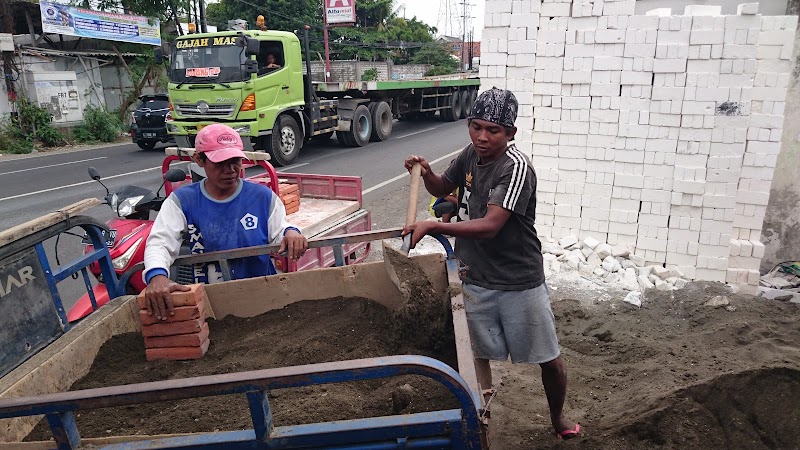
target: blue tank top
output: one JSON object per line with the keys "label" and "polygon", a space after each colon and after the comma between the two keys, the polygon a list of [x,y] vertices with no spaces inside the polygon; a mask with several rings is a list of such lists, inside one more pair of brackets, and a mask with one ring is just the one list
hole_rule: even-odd
{"label": "blue tank top", "polygon": [[[269,244],[268,220],[274,194],[267,186],[241,181],[237,190],[229,199],[220,201],[209,198],[201,187],[202,183],[196,183],[179,188],[174,193],[180,201],[180,206],[187,220],[187,233],[185,239],[188,243],[192,254],[196,254]],[[269,255],[256,256],[229,260],[232,280],[276,274],[276,270]],[[194,278],[196,283],[215,283],[223,280],[219,264],[215,263],[194,265]]]}

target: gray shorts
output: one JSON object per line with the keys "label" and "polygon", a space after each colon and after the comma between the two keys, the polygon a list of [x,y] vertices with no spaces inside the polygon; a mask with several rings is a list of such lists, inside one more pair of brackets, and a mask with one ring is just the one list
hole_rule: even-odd
{"label": "gray shorts", "polygon": [[513,363],[532,363],[537,364],[552,361],[560,355],[555,325],[555,320],[550,305],[548,290],[544,283],[536,288],[520,291],[504,291],[488,289],[471,284],[463,283],[465,307],[473,350],[475,358],[506,361],[510,356]]}

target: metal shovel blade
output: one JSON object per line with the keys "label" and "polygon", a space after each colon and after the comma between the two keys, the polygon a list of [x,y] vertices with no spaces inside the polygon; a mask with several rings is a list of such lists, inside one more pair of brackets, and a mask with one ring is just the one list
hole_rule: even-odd
{"label": "metal shovel blade", "polygon": [[408,300],[410,293],[408,286],[409,280],[401,278],[404,271],[400,269],[403,264],[407,264],[409,260],[407,250],[404,252],[402,248],[399,250],[392,247],[390,243],[385,240],[382,241],[383,247],[384,264],[386,272],[393,284],[397,287],[401,294],[402,302],[398,307],[402,307]]}

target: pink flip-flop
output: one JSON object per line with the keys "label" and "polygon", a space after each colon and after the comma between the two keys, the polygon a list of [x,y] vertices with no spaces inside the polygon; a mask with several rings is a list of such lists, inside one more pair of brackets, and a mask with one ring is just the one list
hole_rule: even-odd
{"label": "pink flip-flop", "polygon": [[576,423],[574,429],[569,429],[561,431],[556,434],[558,438],[564,440],[568,440],[573,438],[579,436],[581,429],[580,424]]}

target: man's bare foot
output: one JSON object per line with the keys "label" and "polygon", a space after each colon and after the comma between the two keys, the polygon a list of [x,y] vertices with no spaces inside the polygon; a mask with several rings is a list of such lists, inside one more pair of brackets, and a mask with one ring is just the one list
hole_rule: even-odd
{"label": "man's bare foot", "polygon": [[551,422],[558,437],[565,440],[573,438],[579,436],[581,432],[581,428],[579,424],[567,420],[563,415],[557,419],[551,418]]}

